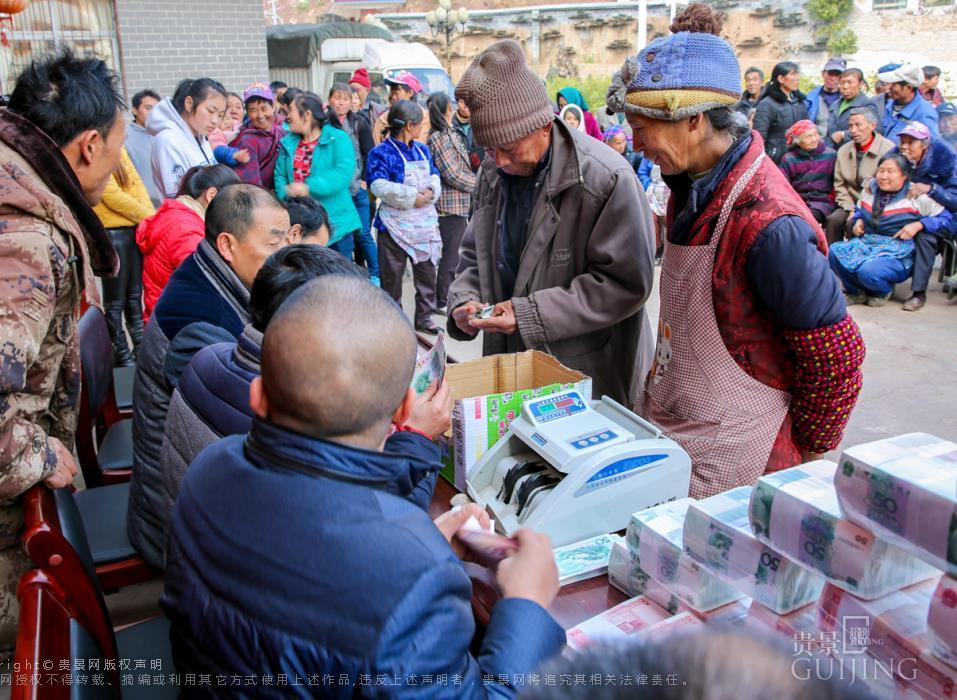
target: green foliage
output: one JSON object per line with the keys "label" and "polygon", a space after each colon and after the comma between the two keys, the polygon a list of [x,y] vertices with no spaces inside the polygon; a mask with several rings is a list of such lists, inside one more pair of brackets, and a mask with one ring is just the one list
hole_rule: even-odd
{"label": "green foliage", "polygon": [[847,19],[853,8],[853,0],[809,0],[806,8],[809,15],[815,22],[816,26],[815,34],[818,39],[827,39],[827,47],[830,55],[839,55],[843,56],[852,55],[857,52],[858,46],[857,36],[847,25]]}
{"label": "green foliage", "polygon": [[832,32],[828,39],[828,48],[831,55],[846,56],[855,54],[858,49],[858,39],[854,31],[846,27],[844,27]]}
{"label": "green foliage", "polygon": [[547,81],[546,86],[550,99],[554,100],[559,90],[565,87],[575,87],[581,92],[589,106],[590,110],[595,113],[605,105],[607,90],[610,84],[610,77],[590,76],[585,78],[554,78]]}
{"label": "green foliage", "polygon": [[850,13],[853,7],[853,0],[810,0],[806,6],[807,11],[811,18],[819,22],[826,24],[830,24],[838,20],[845,19]]}

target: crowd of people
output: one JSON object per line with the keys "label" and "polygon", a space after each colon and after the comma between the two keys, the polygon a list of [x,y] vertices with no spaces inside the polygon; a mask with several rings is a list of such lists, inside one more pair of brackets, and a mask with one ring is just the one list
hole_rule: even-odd
{"label": "crowd of people", "polygon": [[[911,280],[911,293],[901,307],[906,311],[918,311],[926,304],[928,283],[942,243],[957,238],[957,151],[957,105],[946,101],[938,86],[942,71],[937,67],[893,63],[880,67],[872,96],[868,94],[868,83],[862,70],[849,66],[844,58],[829,58],[821,72],[822,84],[805,95],[799,91],[800,67],[791,61],[776,64],[766,85],[762,70],[752,67],[745,71],[745,93],[736,108],[762,137],[767,155],[779,166],[826,233],[833,268],[842,281],[847,303],[879,307],[889,302],[896,284]],[[905,160],[901,181],[882,179],[878,174],[883,163],[889,171]],[[956,275],[948,280],[944,288],[957,287]],[[884,191],[882,183],[893,183],[896,189]]]}
{"label": "crowd of people", "polygon": [[[145,89],[131,97],[129,125],[118,80],[101,61],[64,55],[36,60],[20,77],[0,120],[0,248],[3,409],[0,413],[1,535],[0,642],[9,647],[16,624],[15,582],[29,565],[17,542],[23,523],[18,497],[35,484],[68,488],[78,471],[73,451],[80,387],[78,308],[101,305],[95,277],[100,276],[116,365],[135,365],[128,534],[145,561],[165,572],[164,611],[170,619],[177,669],[186,674],[456,675],[468,696],[514,695],[512,679],[547,662],[585,669],[596,659],[556,659],[566,637],[547,610],[559,587],[549,538],[525,529],[494,575],[501,593],[479,649],[472,648],[471,583],[450,543],[469,519],[487,527],[488,515],[473,503],[432,519],[427,515],[442,458],[438,438],[451,426],[451,390],[443,380],[419,395],[410,386],[419,332],[444,333],[462,341],[482,336],[483,355],[540,349],[592,378],[594,391],[634,408],[687,450],[693,464],[691,496],[706,497],[837,449],[861,388],[865,344],[847,306],[886,304],[895,284],[913,277],[909,311],[922,307],[940,240],[955,237],[957,206],[957,109],[941,96],[933,67],[884,66],[876,97],[868,97],[864,74],[837,57],[826,62],[822,87],[802,95],[797,64],[778,63],[766,85],[760,69],[741,70],[713,9],[694,3],[676,17],[671,32],[628,59],[614,77],[599,117],[574,87],[550,96],[516,41],[499,41],[477,55],[452,94],[430,94],[410,72],[389,77],[389,106],[374,102],[365,68],[322,95],[280,83],[255,82],[238,96],[210,77],[182,81],[170,97]],[[645,313],[659,257],[661,309],[656,340]],[[416,295],[411,322],[401,309],[403,278],[409,262]]]}

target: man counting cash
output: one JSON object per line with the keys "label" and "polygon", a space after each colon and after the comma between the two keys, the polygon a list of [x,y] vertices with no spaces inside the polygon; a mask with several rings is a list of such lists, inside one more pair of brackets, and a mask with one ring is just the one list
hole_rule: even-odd
{"label": "man counting cash", "polygon": [[[604,144],[568,127],[554,115],[544,84],[527,66],[520,45],[508,39],[492,45],[476,57],[456,88],[456,97],[468,104],[475,141],[487,150],[473,202],[474,212],[462,244],[458,274],[449,291],[449,333],[454,339],[469,340],[484,330],[483,355],[538,349],[556,356],[562,363],[593,378],[595,396],[607,395],[630,407],[649,365],[653,346],[643,306],[653,287],[653,227],[647,200],[639,194],[633,171],[625,160]],[[494,304],[491,315],[480,318],[479,311]]]}

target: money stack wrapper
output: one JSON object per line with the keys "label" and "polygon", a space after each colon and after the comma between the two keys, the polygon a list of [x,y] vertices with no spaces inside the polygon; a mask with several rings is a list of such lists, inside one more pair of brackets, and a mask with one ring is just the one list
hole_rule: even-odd
{"label": "money stack wrapper", "polygon": [[559,574],[559,582],[562,586],[606,573],[612,548],[615,543],[624,543],[624,538],[616,534],[606,534],[553,549]]}
{"label": "money stack wrapper", "polygon": [[756,538],[751,529],[748,513],[752,487],[744,486],[690,504],[685,518],[683,538],[684,551],[722,579],[779,615],[786,614],[818,599],[824,584],[824,578],[801,566]]}
{"label": "money stack wrapper", "polygon": [[953,667],[957,668],[957,579],[944,575],[941,580],[933,596],[928,617],[928,626],[931,637],[931,649],[933,654]]}
{"label": "money stack wrapper", "polygon": [[[937,581],[930,580],[916,584],[875,600],[866,601],[832,585],[826,586],[819,603],[822,628],[833,632],[838,649],[845,659],[865,655],[879,662],[880,667],[873,670],[885,674],[892,674],[903,696],[933,699],[956,697],[957,693],[957,670],[940,660],[931,653],[931,638],[927,624],[928,613]],[[865,664],[856,664],[857,669]]]}
{"label": "money stack wrapper", "polygon": [[641,568],[696,612],[707,612],[741,598],[745,595],[712,574],[683,551],[683,539],[684,521],[687,510],[693,499],[684,498],[647,509],[633,514],[626,532],[626,539],[630,552],[637,553],[638,563]]}
{"label": "money stack wrapper", "polygon": [[835,479],[838,500],[846,518],[871,530],[880,537],[902,548],[914,549],[914,553],[935,566],[953,575],[957,575],[957,444],[925,433],[912,433],[857,446],[844,451]]}
{"label": "money stack wrapper", "polygon": [[613,641],[636,635],[671,617],[669,613],[645,596],[637,596],[577,625],[566,633],[567,643],[572,649],[581,650],[597,642],[606,641]]}
{"label": "money stack wrapper", "polygon": [[613,545],[608,565],[608,575],[610,584],[627,595],[631,597],[645,595],[673,615],[685,609],[680,600],[667,589],[648,575],[639,565],[637,555],[631,552],[623,542],[617,542]]}
{"label": "money stack wrapper", "polygon": [[868,599],[878,598],[939,573],[936,569],[907,552],[875,536],[868,530],[842,517],[834,484],[835,463],[821,460],[763,476],[756,483],[751,498],[749,515],[753,533],[761,540],[793,560],[824,575],[830,582],[860,597]]}

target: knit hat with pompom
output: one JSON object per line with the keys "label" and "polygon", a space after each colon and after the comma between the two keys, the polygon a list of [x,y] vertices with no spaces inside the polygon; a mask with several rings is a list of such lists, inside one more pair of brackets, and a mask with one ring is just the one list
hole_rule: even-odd
{"label": "knit hat with pompom", "polygon": [[639,114],[657,120],[676,121],[720,107],[733,105],[740,99],[742,91],[740,69],[733,47],[718,36],[722,23],[721,16],[705,5],[694,3],[677,16],[671,26],[672,35],[651,42],[635,56],[629,58],[615,75],[607,94],[608,111]]}

